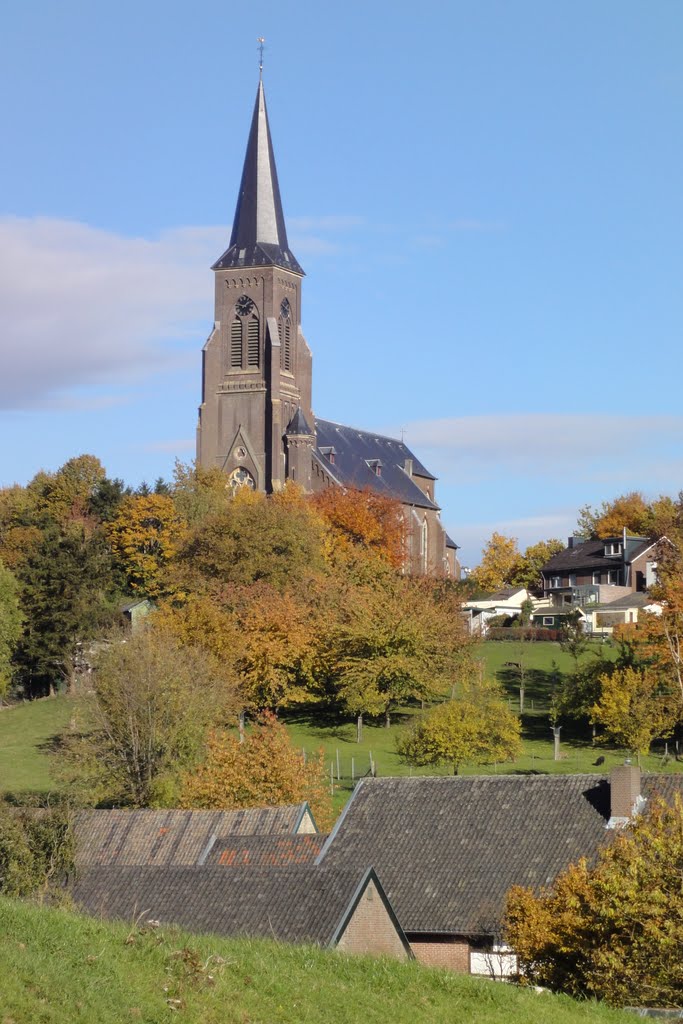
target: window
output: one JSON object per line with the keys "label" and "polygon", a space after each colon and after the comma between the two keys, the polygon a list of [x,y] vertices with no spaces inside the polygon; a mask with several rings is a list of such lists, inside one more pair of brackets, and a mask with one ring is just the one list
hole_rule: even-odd
{"label": "window", "polygon": [[608,585],[617,585],[618,581],[618,571],[614,569],[610,569],[608,572],[608,579],[607,581]]}
{"label": "window", "polygon": [[542,623],[543,626],[553,626],[555,621],[553,616],[543,616]]}
{"label": "window", "polygon": [[242,368],[242,324],[240,318],[235,318],[232,323],[231,327],[230,346],[230,368]]}
{"label": "window", "polygon": [[605,544],[605,556],[612,556],[621,554],[622,546],[620,542],[609,542]]}
{"label": "window", "polygon": [[238,467],[231,472],[228,477],[228,485],[233,495],[240,489],[245,487],[251,489],[255,489],[255,482],[253,477],[249,471],[244,467]]}
{"label": "window", "polygon": [[291,340],[292,334],[291,311],[290,304],[286,298],[281,302],[279,323],[281,347],[281,368],[287,371],[291,372],[292,368],[292,349]]}
{"label": "window", "polygon": [[595,570],[592,574],[592,585],[599,585],[601,581],[601,573]]}
{"label": "window", "polygon": [[560,576],[553,576],[550,580],[550,588],[553,589],[560,588],[562,585],[562,580]]}
{"label": "window", "polygon": [[575,587],[577,584],[577,578],[575,573],[570,573],[569,576],[569,584],[567,584],[571,587]]}
{"label": "window", "polygon": [[260,340],[259,319],[254,315],[248,320],[247,339],[247,364],[249,368],[259,368]]}
{"label": "window", "polygon": [[422,524],[420,535],[420,556],[423,569],[426,573],[428,560],[428,527],[426,517]]}

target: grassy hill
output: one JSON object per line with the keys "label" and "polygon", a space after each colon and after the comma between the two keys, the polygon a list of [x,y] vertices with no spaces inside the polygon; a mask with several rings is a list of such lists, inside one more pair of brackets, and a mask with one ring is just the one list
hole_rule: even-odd
{"label": "grassy hill", "polygon": [[128,1021],[156,1024],[176,1019],[191,1024],[346,1024],[445,1024],[460,1021],[472,1024],[625,1024],[634,1017],[593,1003],[577,1003],[568,998],[523,991],[510,986],[382,960],[346,957],[334,952],[262,942],[191,936],[172,929],[141,933],[133,925],[111,925],[60,910],[50,910],[0,898],[0,959],[4,967],[0,993],[0,1020],[5,1024],[117,1024]]}

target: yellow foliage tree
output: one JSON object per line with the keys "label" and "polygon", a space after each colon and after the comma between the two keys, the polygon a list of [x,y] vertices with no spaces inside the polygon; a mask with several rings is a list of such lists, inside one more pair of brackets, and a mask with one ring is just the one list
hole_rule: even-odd
{"label": "yellow foliage tree", "polygon": [[114,556],[126,577],[131,592],[153,598],[162,594],[166,588],[165,573],[167,565],[176,553],[186,530],[186,524],[176,509],[171,497],[159,494],[150,494],[145,496],[133,495],[125,498],[121,503],[114,518],[105,525]]}
{"label": "yellow foliage tree", "polygon": [[591,716],[593,721],[604,726],[609,737],[616,743],[639,755],[648,753],[653,740],[660,736],[670,735],[677,720],[677,699],[662,681],[660,674],[650,668],[621,667],[599,677],[600,696],[591,709]]}
{"label": "yellow foliage tree", "polygon": [[517,544],[516,538],[507,537],[495,531],[483,549],[481,562],[470,574],[469,579],[473,581],[477,587],[486,592],[494,592],[512,581],[520,567],[521,557]]}

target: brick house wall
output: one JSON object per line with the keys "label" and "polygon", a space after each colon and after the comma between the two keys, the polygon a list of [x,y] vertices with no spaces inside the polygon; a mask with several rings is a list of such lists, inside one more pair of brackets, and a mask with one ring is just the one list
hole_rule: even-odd
{"label": "brick house wall", "polygon": [[408,959],[409,955],[373,881],[370,880],[337,944],[338,949],[346,953],[355,954],[384,955],[403,960]]}
{"label": "brick house wall", "polygon": [[460,973],[470,973],[470,946],[467,941],[458,937],[442,936],[409,933],[408,937],[411,947],[416,959],[427,966],[443,968]]}

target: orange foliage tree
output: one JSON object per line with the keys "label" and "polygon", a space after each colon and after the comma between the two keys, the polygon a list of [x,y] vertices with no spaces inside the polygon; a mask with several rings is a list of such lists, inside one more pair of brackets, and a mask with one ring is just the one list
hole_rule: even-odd
{"label": "orange foliage tree", "polygon": [[186,528],[186,524],[175,508],[174,502],[169,496],[160,494],[131,495],[122,501],[113,519],[105,526],[114,556],[125,576],[130,590],[148,597],[158,597],[165,589],[165,572],[167,564],[175,554]]}
{"label": "orange foliage tree", "polygon": [[319,828],[323,831],[328,830],[332,822],[331,803],[324,772],[323,754],[305,761],[301,752],[294,748],[286,730],[271,713],[263,713],[241,744],[235,734],[217,730],[210,734],[204,761],[181,779],[181,806],[188,808],[225,809],[281,805],[308,801]]}
{"label": "orange foliage tree", "polygon": [[401,568],[404,559],[406,535],[402,507],[398,500],[367,490],[359,490],[351,488],[331,487],[309,498],[311,504],[322,516],[329,527],[333,547],[360,547],[379,555],[396,568]]}

